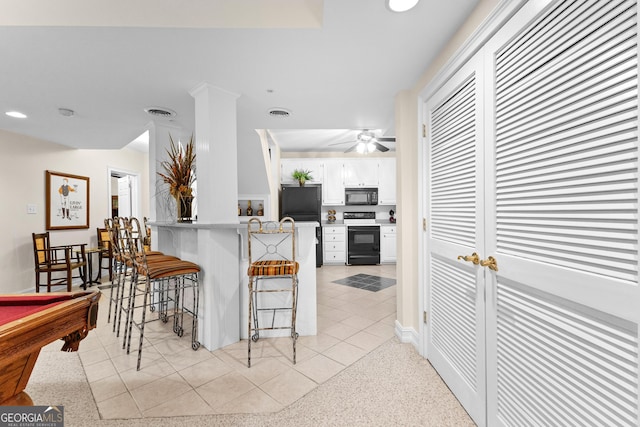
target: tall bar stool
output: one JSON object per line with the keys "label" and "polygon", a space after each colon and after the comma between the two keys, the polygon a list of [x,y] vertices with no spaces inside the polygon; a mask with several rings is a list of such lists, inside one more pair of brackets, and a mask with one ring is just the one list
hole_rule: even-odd
{"label": "tall bar stool", "polygon": [[[126,334],[125,339],[127,353],[130,353],[133,326],[137,328],[140,334],[138,349],[137,370],[140,370],[145,324],[157,320],[168,322],[169,318],[173,316],[173,332],[182,338],[184,331],[184,313],[188,314],[192,317],[191,328],[191,348],[196,351],[200,346],[198,339],[198,326],[199,292],[198,275],[200,268],[197,264],[179,259],[175,257],[160,255],[149,255],[142,249],[141,240],[138,241],[140,226],[139,221],[135,218],[130,218],[126,227],[128,239],[128,246],[133,264],[130,292],[127,298]],[[147,311],[153,311],[152,307],[158,307],[158,317],[154,319],[147,319]],[[192,298],[190,306],[186,303],[185,292],[188,288],[191,292]],[[141,304],[136,300],[139,295],[143,298]],[[139,319],[136,312],[140,312]]]}
{"label": "tall bar stool", "polygon": [[[103,228],[97,227],[97,237],[98,247],[100,250],[99,254],[98,267],[100,272],[99,276],[101,277],[102,270],[107,270],[109,275],[109,281],[113,281],[113,266],[114,262],[113,257],[113,250],[111,244],[109,233],[107,228]],[[104,265],[104,260],[108,260],[108,265]]]}
{"label": "tall bar stool", "polygon": [[122,302],[126,299],[125,293],[127,281],[131,278],[133,266],[133,262],[126,231],[128,219],[124,217],[114,217],[114,219],[105,219],[105,226],[109,233],[114,259],[115,280],[112,283],[110,298],[108,321],[110,321],[111,313],[113,312],[114,323],[113,324],[113,330],[119,338],[120,334],[123,310],[126,314],[126,309]]}
{"label": "tall bar stool", "polygon": [[[113,330],[119,338],[122,322],[122,315],[125,314],[125,330],[129,320],[130,312],[129,300],[132,295],[132,289],[134,285],[133,276],[135,265],[135,256],[143,252],[148,256],[149,262],[156,262],[180,259],[173,256],[168,256],[158,251],[142,251],[142,240],[139,228],[139,223],[136,218],[116,217],[111,222],[105,221],[107,228],[111,230],[112,241],[117,265],[116,272],[116,286],[112,287],[110,306],[113,304],[114,323]],[[122,341],[124,349],[127,343],[126,339]],[[112,293],[115,287],[116,291],[115,297]]]}
{"label": "tall bar stool", "polygon": [[[251,368],[251,348],[252,342],[257,342],[261,331],[282,329],[289,330],[289,334],[292,339],[293,357],[293,363],[296,364],[296,343],[298,336],[296,325],[298,278],[299,265],[295,258],[295,224],[293,219],[289,217],[283,218],[280,222],[270,221],[263,222],[259,219],[254,217],[248,221],[248,249],[249,263],[248,272],[249,308],[248,331],[248,350],[247,365]],[[284,325],[287,313],[290,312],[290,322]],[[260,326],[261,322],[269,321],[267,326]],[[276,318],[278,313],[283,313],[280,317]]]}
{"label": "tall bar stool", "polygon": [[152,240],[151,242],[152,236],[151,229],[148,224],[148,219],[147,217],[143,217],[143,222],[145,233],[145,235],[143,239],[143,247],[146,252],[152,251],[151,250]]}
{"label": "tall bar stool", "polygon": [[115,314],[117,313],[120,288],[122,279],[121,275],[125,266],[123,257],[121,253],[118,234],[118,217],[113,218],[106,218],[104,222],[108,240],[111,254],[112,271],[111,274],[111,283],[109,302],[108,317],[107,322],[108,324],[111,320],[112,311],[114,314],[114,320],[113,331],[115,332],[116,323],[115,320]]}

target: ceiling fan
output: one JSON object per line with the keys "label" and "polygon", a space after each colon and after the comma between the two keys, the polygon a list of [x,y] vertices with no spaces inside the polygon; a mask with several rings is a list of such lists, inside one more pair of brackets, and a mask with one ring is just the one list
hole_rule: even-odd
{"label": "ceiling fan", "polygon": [[395,137],[390,137],[376,136],[375,132],[370,130],[363,130],[356,136],[356,140],[334,143],[329,145],[354,144],[344,152],[346,153],[356,151],[363,154],[376,151],[385,152],[390,149],[379,142],[395,142]]}

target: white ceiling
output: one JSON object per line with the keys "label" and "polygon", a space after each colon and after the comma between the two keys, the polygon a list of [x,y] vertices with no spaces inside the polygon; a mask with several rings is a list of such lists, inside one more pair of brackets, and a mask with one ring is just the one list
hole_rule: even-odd
{"label": "white ceiling", "polygon": [[[397,92],[412,87],[436,55],[470,13],[479,0],[423,0],[411,11],[400,14],[387,11],[384,0],[190,0],[172,2],[153,0],[114,0],[107,2],[99,0],[0,0],[0,112],[15,110],[28,114],[28,119],[14,119],[0,113],[0,128],[77,148],[121,148],[145,131],[152,118],[143,111],[145,107],[164,107],[178,112],[173,124],[191,131],[194,127],[194,101],[188,92],[203,81],[240,95],[237,102],[239,140],[255,137],[255,129],[268,129],[283,151],[345,151],[350,144],[328,146],[337,142],[356,140],[356,129],[379,129],[383,135],[394,136],[394,98]],[[292,111],[289,118],[272,118],[267,111],[275,107]],[[75,110],[75,117],[63,117],[57,112],[60,107]]]}

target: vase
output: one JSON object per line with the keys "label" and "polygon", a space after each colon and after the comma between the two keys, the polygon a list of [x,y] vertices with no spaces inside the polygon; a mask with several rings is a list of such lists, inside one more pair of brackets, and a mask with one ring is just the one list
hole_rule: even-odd
{"label": "vase", "polygon": [[192,222],[192,208],[193,196],[182,196],[176,199],[177,215],[177,222],[184,222],[188,223]]}

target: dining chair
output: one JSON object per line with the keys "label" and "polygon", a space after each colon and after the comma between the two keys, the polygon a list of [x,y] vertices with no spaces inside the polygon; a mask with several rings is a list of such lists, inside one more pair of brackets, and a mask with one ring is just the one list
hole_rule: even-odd
{"label": "dining chair", "polygon": [[[55,246],[50,246],[50,236],[48,231],[43,233],[32,233],[34,259],[36,282],[36,292],[40,292],[40,288],[46,286],[47,292],[51,292],[51,286],[66,286],[66,291],[70,292],[72,288],[72,283],[74,278],[79,278],[82,282],[81,288],[86,289],[87,277],[85,248],[87,244],[78,244]],[[42,283],[42,275],[46,275],[46,280]],[[74,271],[78,272],[74,277]]]}

